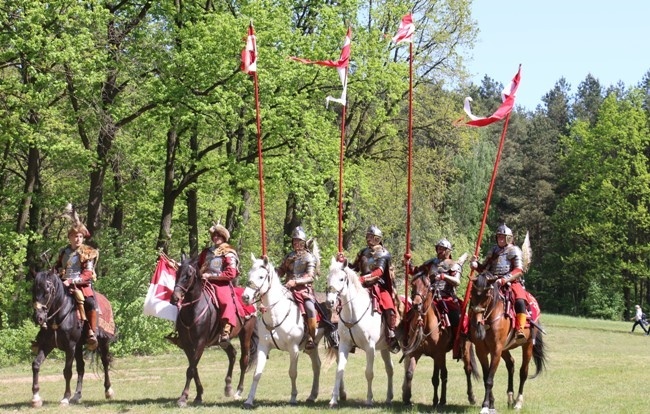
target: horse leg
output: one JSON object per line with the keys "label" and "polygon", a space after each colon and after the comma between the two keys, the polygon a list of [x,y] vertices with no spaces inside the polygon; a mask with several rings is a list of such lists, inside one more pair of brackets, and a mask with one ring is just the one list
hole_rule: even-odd
{"label": "horse leg", "polygon": [[[442,357],[439,355],[436,357],[434,357],[433,369],[432,384],[434,389],[433,408],[446,405],[446,395],[447,377],[448,375],[446,365],[445,355],[443,352]],[[440,398],[438,398],[438,388],[440,385]]]}
{"label": "horse leg", "polygon": [[74,360],[74,356],[75,352],[74,349],[68,349],[65,353],[65,361],[63,373],[65,381],[65,390],[63,398],[60,402],[60,405],[66,406],[70,404],[71,391],[70,384],[72,376],[72,365]]}
{"label": "horse leg", "polygon": [[236,400],[240,400],[243,393],[245,375],[248,369],[251,359],[251,354],[252,333],[255,328],[256,322],[254,318],[252,318],[245,321],[239,333],[241,355],[240,356],[240,374],[237,389],[233,397]]}
{"label": "horse leg", "polygon": [[[227,355],[228,359],[228,366],[227,373],[225,379],[224,395],[227,397],[231,397],[233,395],[232,386],[232,377],[234,366],[236,361],[237,351],[233,345],[229,341],[226,346],[222,346]],[[240,370],[242,367],[242,363],[240,359]]]}
{"label": "horse leg", "polygon": [[523,393],[524,385],[528,377],[528,369],[530,361],[532,357],[534,343],[530,339],[522,348],[522,360],[520,368],[520,380],[517,399],[516,400],[513,407],[514,409],[519,410],[523,407]]}
{"label": "horse leg", "polygon": [[267,356],[269,351],[267,343],[262,346],[258,346],[256,368],[255,372],[251,386],[247,399],[244,403],[243,408],[247,409],[251,409],[255,406],[253,404],[257,386],[264,370],[267,360]]}
{"label": "horse leg", "polygon": [[291,391],[289,405],[297,405],[297,368],[300,351],[297,345],[292,349],[290,351],[290,358],[289,375],[291,382]]}
{"label": "horse leg", "polygon": [[390,350],[388,349],[384,349],[380,351],[382,359],[383,359],[386,373],[387,373],[387,392],[386,403],[391,404],[394,396],[393,393],[393,380],[394,370]]}
{"label": "horse leg", "polygon": [[474,405],[476,402],[475,397],[473,392],[472,375],[474,372],[474,368],[475,362],[473,358],[471,345],[471,341],[466,341],[465,346],[463,357],[464,368],[466,376],[467,388],[467,392],[468,400],[469,404]]}
{"label": "horse leg", "polygon": [[412,405],[412,381],[417,364],[420,356],[415,357],[409,357],[405,358],[404,363],[404,367],[405,373],[402,388],[402,400],[403,404],[408,406]]}
{"label": "horse leg", "polygon": [[365,375],[367,382],[367,393],[365,405],[368,407],[373,407],[373,400],[372,383],[374,379],[374,366],[375,348],[370,345],[369,349],[365,350],[366,358],[366,364]]}
{"label": "horse leg", "polygon": [[514,376],[515,362],[512,356],[509,351],[504,351],[501,355],[506,365],[508,375],[507,394],[508,404],[508,408],[513,408],[514,404]]}
{"label": "horse leg", "polygon": [[198,369],[197,371],[198,362],[201,358],[203,349],[194,348],[196,349],[184,349],[189,364],[186,373],[186,380],[183,391],[177,402],[179,407],[186,407],[189,394],[189,390],[191,382],[194,379],[197,390],[197,394],[194,402],[200,403],[202,400],[203,387],[198,376]]}
{"label": "horse leg", "polygon": [[476,343],[477,356],[481,365],[484,385],[485,392],[484,399],[482,403],[482,408],[479,414],[488,414],[490,411],[490,403],[491,383],[492,379],[490,373],[490,365],[488,357],[488,351],[485,345],[481,342]]}
{"label": "horse leg", "polygon": [[82,398],[82,394],[83,380],[85,372],[85,363],[83,355],[83,346],[78,343],[75,348],[75,356],[77,375],[77,383],[75,393],[70,400],[70,403],[76,404],[80,403]]}
{"label": "horse leg", "polygon": [[40,367],[46,358],[49,353],[51,352],[52,348],[48,346],[44,347],[39,346],[39,349],[35,358],[32,364],[33,380],[32,391],[33,395],[31,403],[32,407],[37,408],[42,407],[43,402],[39,394],[40,388],[39,381],[39,377]]}
{"label": "horse leg", "polygon": [[309,403],[314,403],[319,393],[319,383],[321,366],[321,362],[317,347],[307,352],[310,357],[311,361],[313,376],[312,386],[310,394],[306,401]]}
{"label": "horse leg", "polygon": [[329,408],[338,408],[338,404],[340,392],[343,388],[343,380],[345,368],[346,366],[350,348],[348,344],[342,342],[339,344],[339,348],[337,360],[337,371],[331,399],[329,403]]}
{"label": "horse leg", "polygon": [[114,391],[111,384],[109,371],[110,371],[111,358],[109,348],[109,339],[104,337],[105,338],[99,338],[99,350],[101,358],[103,368],[104,372],[104,381],[105,399],[112,399],[114,396]]}

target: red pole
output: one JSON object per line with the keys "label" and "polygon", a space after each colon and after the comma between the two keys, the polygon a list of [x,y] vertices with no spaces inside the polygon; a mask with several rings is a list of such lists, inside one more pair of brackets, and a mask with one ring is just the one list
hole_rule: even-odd
{"label": "red pole", "polygon": [[266,237],[265,212],[264,195],[264,181],[263,166],[262,149],[261,126],[260,106],[259,99],[258,78],[257,71],[253,72],[256,112],[257,139],[258,161],[258,179],[259,183],[260,205],[261,227],[262,256],[267,254]]}
{"label": "red pole", "polygon": [[[488,213],[493,189],[504,144],[508,125],[511,112],[509,112],[506,117],[502,131],[493,169],[489,187],[485,202],[482,220],[475,247],[474,255],[478,257]],[[469,276],[469,281],[466,289],[461,311],[461,316],[459,325],[457,329],[454,345],[455,354],[459,356],[460,335],[465,319],[467,316],[467,306],[471,292],[473,271],[471,269]]]}
{"label": "red pole", "polygon": [[[338,252],[343,252],[343,187],[344,165],[345,135],[346,114],[347,102],[347,97],[342,107],[341,128],[339,164],[339,182],[338,213]],[[344,85],[347,85],[348,68],[346,65],[345,74],[345,80]]]}
{"label": "red pole", "polygon": [[413,141],[412,126],[413,77],[413,44],[412,41],[409,45],[409,99],[408,122],[408,151],[407,174],[407,204],[406,227],[406,244],[404,257],[405,259],[405,297],[408,301],[409,279],[409,260],[411,259],[410,240],[411,214],[412,196],[411,192],[412,176]]}

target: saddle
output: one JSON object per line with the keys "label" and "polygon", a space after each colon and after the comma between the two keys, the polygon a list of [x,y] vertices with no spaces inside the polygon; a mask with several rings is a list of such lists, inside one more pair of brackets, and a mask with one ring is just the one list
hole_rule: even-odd
{"label": "saddle", "polygon": [[[510,320],[511,329],[515,328],[516,313],[514,308],[515,298],[514,292],[512,290],[509,285],[505,285],[500,288],[501,292],[500,293],[504,296],[505,302],[505,316]],[[528,315],[526,327],[530,327],[530,320],[537,322],[541,315],[541,310],[535,297],[530,292],[526,291],[527,298],[526,311]]]}

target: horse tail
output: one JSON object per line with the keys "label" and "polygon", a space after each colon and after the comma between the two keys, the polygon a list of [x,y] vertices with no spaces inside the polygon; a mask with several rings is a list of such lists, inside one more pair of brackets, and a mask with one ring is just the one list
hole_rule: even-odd
{"label": "horse tail", "polygon": [[530,377],[531,379],[536,377],[546,368],[547,357],[545,349],[545,345],[542,331],[539,329],[534,329],[535,333],[533,348],[533,360],[536,366],[536,370],[534,374]]}
{"label": "horse tail", "polygon": [[324,361],[327,367],[328,367],[337,359],[338,353],[338,348],[332,347],[328,347],[326,352]]}
{"label": "horse tail", "polygon": [[246,367],[246,372],[250,371],[252,367],[256,366],[257,360],[257,352],[259,340],[258,329],[256,320],[254,320],[254,328],[250,340],[250,346],[248,363]]}

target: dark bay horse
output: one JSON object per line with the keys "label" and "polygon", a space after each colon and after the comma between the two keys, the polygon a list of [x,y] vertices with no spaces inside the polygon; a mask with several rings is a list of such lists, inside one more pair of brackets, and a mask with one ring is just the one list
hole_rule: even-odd
{"label": "dark bay horse", "polygon": [[[433,367],[432,384],[434,389],[433,400],[433,409],[446,405],[446,398],[448,373],[446,365],[446,355],[453,347],[452,326],[443,329],[434,299],[436,292],[431,289],[431,281],[424,271],[415,276],[411,283],[412,287],[412,306],[405,316],[401,326],[406,336],[403,346],[403,351],[405,363],[405,375],[402,388],[402,399],[404,404],[411,405],[411,386],[416,366],[420,358],[424,355],[433,359]],[[469,403],[473,405],[475,401],[472,385],[472,376],[478,380],[478,371],[471,344],[468,340],[464,342],[462,359],[467,380],[467,394]],[[437,391],[441,382],[440,397]]]}
{"label": "dark bay horse", "polygon": [[[35,344],[38,348],[37,353],[32,365],[33,377],[32,391],[33,395],[31,403],[33,407],[41,407],[43,402],[39,394],[39,375],[40,367],[49,353],[54,349],[59,349],[65,352],[65,363],[63,372],[66,384],[64,396],[60,403],[64,405],[80,402],[82,397],[82,387],[85,370],[84,351],[83,347],[86,341],[88,325],[79,319],[76,308],[76,301],[69,293],[57,273],[53,271],[41,271],[36,274],[32,290],[34,310],[34,320],[41,328],[36,338]],[[100,319],[97,335],[98,347],[94,352],[100,355],[104,373],[104,380],[105,398],[110,399],[114,395],[109,376],[109,369],[112,358],[109,349],[109,345],[115,338],[115,332],[110,332],[103,327]],[[95,297],[99,305],[102,319],[112,321],[112,311],[109,304],[101,294],[95,292]],[[72,364],[76,359],[77,383],[74,397],[71,393],[70,383],[72,375]]]}
{"label": "dark bay horse", "polygon": [[[493,391],[494,377],[501,359],[505,361],[508,373],[508,407],[516,409],[521,409],[523,405],[523,393],[524,385],[528,377],[528,368],[531,358],[535,363],[536,371],[530,378],[534,378],[545,369],[546,357],[542,331],[533,314],[534,323],[525,329],[526,339],[524,343],[516,342],[513,316],[508,314],[506,307],[506,297],[498,286],[492,284],[497,278],[488,272],[483,272],[473,282],[470,299],[470,339],[475,344],[477,356],[482,367],[485,390],[481,413],[485,414],[495,412]],[[522,359],[519,374],[519,386],[518,395],[515,401],[513,380],[514,376],[515,362],[510,350],[522,346]],[[536,302],[530,294],[529,303]]]}
{"label": "dark bay horse", "polygon": [[[214,304],[209,285],[201,279],[197,268],[198,256],[191,259],[186,259],[181,262],[176,274],[176,281],[171,303],[178,303],[180,309],[176,321],[176,328],[178,332],[178,345],[186,354],[189,364],[186,373],[186,383],[177,404],[182,407],[187,405],[190,384],[193,378],[197,391],[194,403],[202,403],[203,388],[198,372],[198,364],[206,347],[219,344],[219,336],[221,329],[220,313],[219,308]],[[258,338],[256,324],[256,317],[254,313],[250,318],[245,318],[241,314],[239,323],[231,329],[231,339],[238,335],[241,345],[240,368],[240,375],[235,398],[239,399],[243,391],[243,384],[246,371],[254,365],[256,359]],[[233,395],[231,382],[237,351],[232,344],[228,342],[219,346],[227,353],[229,363],[225,383],[225,395],[229,397]]]}

